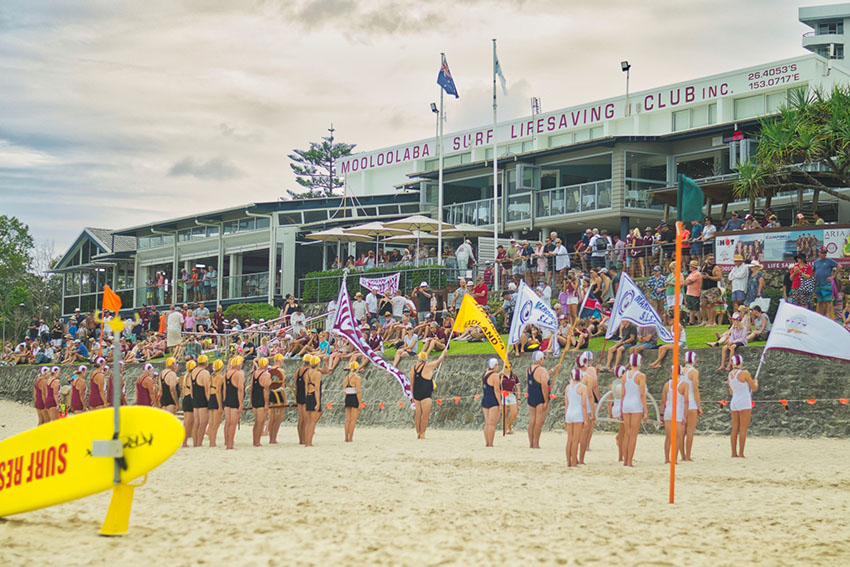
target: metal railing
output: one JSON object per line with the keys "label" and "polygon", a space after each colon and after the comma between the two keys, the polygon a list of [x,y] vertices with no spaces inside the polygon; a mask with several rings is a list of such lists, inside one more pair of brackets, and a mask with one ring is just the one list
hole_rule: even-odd
{"label": "metal railing", "polygon": [[493,198],[446,205],[444,208],[443,220],[451,224],[457,224],[464,223],[476,225],[493,225]]}
{"label": "metal railing", "polygon": [[[423,281],[427,282],[432,289],[444,289],[449,281],[455,283],[462,274],[470,273],[474,278],[478,271],[474,269],[462,271],[456,265],[452,266],[450,261],[455,258],[445,258],[445,266],[429,265],[410,268],[389,268],[385,270],[371,270],[367,272],[350,271],[346,281],[352,298],[357,289],[364,293],[368,291],[359,287],[359,277],[382,277],[400,273],[399,288],[404,294],[408,294]],[[325,302],[337,298],[343,279],[343,273],[306,277],[298,280],[298,296],[302,302]]]}
{"label": "metal railing", "polygon": [[222,299],[235,299],[259,297],[264,297],[268,296],[269,288],[269,272],[260,272],[258,273],[244,274],[222,278]]}
{"label": "metal railing", "polygon": [[608,179],[599,181],[537,191],[535,195],[536,207],[536,218],[542,218],[610,208],[612,203],[611,196],[612,181]]}

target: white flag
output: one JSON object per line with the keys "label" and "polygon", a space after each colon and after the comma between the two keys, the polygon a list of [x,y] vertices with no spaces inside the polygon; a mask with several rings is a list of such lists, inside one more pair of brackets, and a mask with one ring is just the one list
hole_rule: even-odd
{"label": "white flag", "polygon": [[783,301],[778,308],[773,326],[766,343],[765,350],[772,349],[793,351],[828,358],[850,361],[850,334],[844,327],[828,318],[802,307],[791,304]]}
{"label": "white flag", "polygon": [[556,315],[549,305],[521,280],[516,293],[515,309],[511,323],[508,344],[515,344],[519,342],[522,332],[526,325],[531,324],[541,329],[552,331],[557,331],[558,324]]}
{"label": "white flag", "polygon": [[500,80],[501,87],[504,95],[507,95],[506,80],[503,74],[500,63],[496,54],[496,49],[494,43],[494,77],[497,76]]}
{"label": "white flag", "polygon": [[660,339],[667,343],[671,343],[675,340],[672,335],[664,325],[661,318],[637,286],[624,271],[620,277],[620,282],[606,333],[606,338],[610,339],[616,334],[622,321],[626,319],[639,327],[650,326],[655,326]]}

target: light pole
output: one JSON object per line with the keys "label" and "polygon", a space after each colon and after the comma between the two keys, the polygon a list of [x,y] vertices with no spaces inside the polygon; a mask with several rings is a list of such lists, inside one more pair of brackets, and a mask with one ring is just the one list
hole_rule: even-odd
{"label": "light pole", "polygon": [[[435,102],[430,102],[430,110],[435,114],[436,118],[435,139],[435,149],[437,153],[438,160],[440,167],[439,171],[438,190],[438,211],[437,215],[438,225],[438,248],[437,252],[438,258],[438,263],[442,265],[442,229],[443,213],[442,176],[442,148],[440,132],[441,130],[441,113]],[[442,89],[441,91],[441,107],[442,105]]]}
{"label": "light pole", "polygon": [[630,68],[631,66],[628,61],[621,61],[621,67],[622,71],[626,73],[626,106],[625,115],[630,116],[629,91],[629,82]]}

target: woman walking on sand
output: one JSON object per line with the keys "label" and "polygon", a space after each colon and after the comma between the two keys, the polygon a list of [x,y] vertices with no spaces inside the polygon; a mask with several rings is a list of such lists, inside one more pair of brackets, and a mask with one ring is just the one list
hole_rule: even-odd
{"label": "woman walking on sand", "polygon": [[584,429],[590,421],[587,410],[588,398],[588,387],[582,383],[582,373],[580,368],[574,368],[570,374],[571,379],[564,391],[565,416],[564,420],[567,433],[566,455],[567,467],[574,467],[581,464],[578,460],[578,451],[580,442],[584,437]]}
{"label": "woman walking on sand", "polygon": [[744,450],[752,412],[752,392],[758,391],[758,380],[753,378],[748,371],[743,369],[743,359],[741,355],[734,354],[731,361],[732,369],[728,376],[729,391],[732,398],[729,404],[732,418],[732,427],[730,439],[731,443],[731,458],[745,458]]}
{"label": "woman walking on sand", "polygon": [[361,410],[362,396],[361,386],[362,382],[361,377],[355,372],[359,369],[359,365],[357,361],[351,361],[348,367],[350,371],[344,380],[343,389],[345,396],[345,442],[352,442],[355,427]]}
{"label": "woman walking on sand", "polygon": [[498,393],[501,381],[501,377],[505,370],[499,371],[496,368],[499,362],[497,358],[489,358],[487,365],[487,369],[482,377],[482,388],[483,393],[481,407],[482,405],[485,423],[484,427],[485,447],[493,447],[494,443],[496,426],[499,420],[502,402]]}
{"label": "woman walking on sand", "polygon": [[637,438],[641,422],[647,421],[648,417],[646,401],[646,377],[640,370],[642,359],[640,353],[632,353],[629,358],[629,369],[624,373],[622,381],[623,387],[623,396],[621,400],[621,412],[625,424],[624,453],[624,466],[632,467]]}
{"label": "woman walking on sand", "polygon": [[692,351],[688,351],[685,355],[685,364],[682,370],[681,376],[681,380],[688,384],[688,407],[686,413],[686,423],[684,444],[685,450],[684,461],[692,461],[691,453],[694,437],[695,429],[700,415],[702,415],[701,400],[699,388],[699,372],[695,367],[696,353]]}

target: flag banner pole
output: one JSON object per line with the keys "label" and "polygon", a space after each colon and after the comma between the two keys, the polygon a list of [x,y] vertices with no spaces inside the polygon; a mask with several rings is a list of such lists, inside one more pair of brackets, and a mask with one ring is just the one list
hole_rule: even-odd
{"label": "flag banner pole", "polygon": [[[432,382],[436,387],[436,383],[434,381],[442,367],[443,360],[438,366],[435,370],[432,376]],[[444,352],[448,352],[450,341],[452,340],[454,333],[454,329],[452,329],[446,342],[446,346]]]}
{"label": "flag banner pole", "polygon": [[682,240],[683,226],[681,221],[677,221],[676,226],[675,261],[675,272],[673,338],[672,388],[668,391],[668,396],[672,396],[672,413],[670,437],[670,467],[669,500],[670,505],[675,502],[675,470],[679,446],[677,439],[677,410],[679,367],[679,339],[681,331],[681,307],[680,303],[682,279]]}
{"label": "flag banner pole", "polygon": [[498,169],[497,146],[497,103],[496,80],[497,68],[496,39],[493,39],[493,141],[493,234],[494,238],[493,249],[495,269],[495,289],[499,291],[500,279],[500,272],[501,268],[495,260],[498,254],[497,248],[498,244],[499,223],[498,202]]}
{"label": "flag banner pole", "polygon": [[444,89],[440,86],[439,130],[438,142],[437,144],[439,172],[438,173],[438,259],[438,263],[442,265],[442,257],[443,239],[442,232],[443,210],[443,200],[444,202],[443,189],[444,182],[443,178],[444,172],[443,141],[444,119]]}

